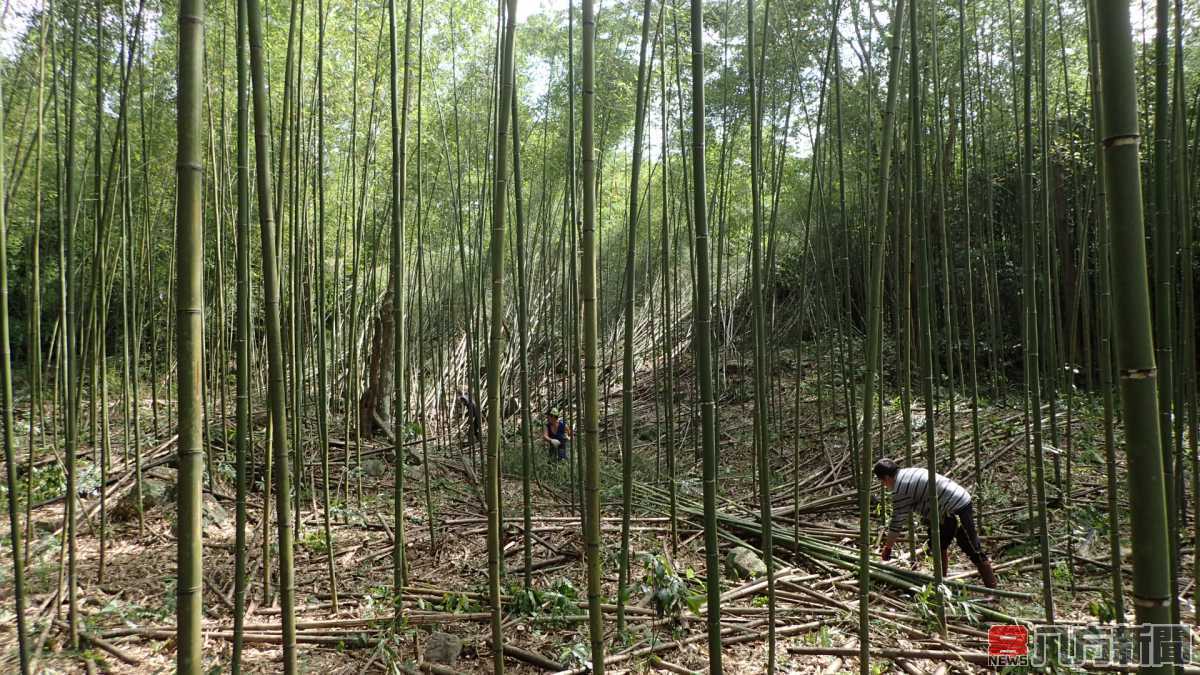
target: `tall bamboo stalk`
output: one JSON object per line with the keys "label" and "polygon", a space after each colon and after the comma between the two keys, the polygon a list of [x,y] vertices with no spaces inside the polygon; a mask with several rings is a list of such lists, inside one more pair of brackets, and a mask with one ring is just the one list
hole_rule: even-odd
{"label": "tall bamboo stalk", "polygon": [[329,390],[327,370],[329,358],[326,343],[326,327],[328,320],[326,297],[326,260],[325,113],[325,54],[326,14],[323,0],[318,0],[318,36],[316,86],[317,126],[316,192],[318,208],[317,219],[317,319],[318,423],[319,443],[321,448],[323,532],[325,540],[327,568],[331,597],[331,611],[335,614],[338,610],[338,588],[335,558],[335,548],[330,515],[329,412]]}
{"label": "tall bamboo stalk", "polygon": [[766,320],[763,298],[764,275],[763,262],[762,131],[760,82],[756,74],[755,31],[755,0],[747,0],[747,25],[746,56],[751,124],[751,182],[752,204],[751,280],[753,350],[754,354],[754,434],[762,530],[762,549],[767,569],[768,615],[768,632],[767,673],[774,673],[776,656],[775,633],[775,579],[770,485],[771,475],[768,448],[770,441],[770,432],[768,424],[768,387],[770,376],[767,365]]}
{"label": "tall bamboo stalk", "polygon": [[[125,393],[132,398],[126,414],[132,414],[132,421],[134,453],[134,493],[140,533],[144,532],[144,519],[142,493],[142,431],[140,411],[140,374],[138,370],[141,360],[140,342],[141,324],[137,301],[138,271],[134,255],[136,230],[134,225],[132,185],[133,181],[128,128],[128,116],[121,117],[123,193],[122,201],[124,226],[123,231],[123,313],[125,320],[123,335],[125,350]],[[125,81],[128,83],[135,55],[139,53],[143,28],[142,12],[143,4],[139,2],[138,12],[135,21],[135,36],[126,67]],[[126,418],[126,461],[128,460],[129,432],[129,420]],[[143,192],[147,191],[149,186],[144,178]]]}
{"label": "tall bamboo stalk", "polygon": [[411,38],[411,0],[405,0],[404,52],[403,59],[404,78],[402,95],[399,90],[397,60],[396,0],[389,0],[391,71],[391,140],[393,156],[391,170],[391,264],[393,340],[394,459],[394,491],[393,500],[395,545],[393,555],[393,599],[397,621],[401,619],[403,588],[407,582],[405,551],[404,481],[405,467],[403,446],[405,435],[405,269],[404,246],[406,154],[406,140],[410,78],[409,62]]}
{"label": "tall bamboo stalk", "polygon": [[204,470],[203,416],[201,405],[203,342],[203,208],[201,115],[203,75],[204,33],[204,0],[181,0],[179,14],[180,37],[177,130],[177,194],[176,239],[177,313],[176,333],[179,376],[177,527],[177,672],[198,675],[203,671],[203,639],[201,633],[203,617],[202,512],[202,482]]}
{"label": "tall bamboo stalk", "polygon": [[[662,391],[663,407],[663,417],[666,421],[665,438],[665,460],[668,476],[669,527],[672,555],[676,555],[679,541],[676,490],[676,454],[674,412],[674,345],[672,280],[676,269],[669,254],[673,250],[670,223],[669,191],[671,174],[668,150],[669,122],[668,107],[668,91],[666,81],[666,47],[660,50],[659,76],[660,82],[660,123],[661,129],[660,162],[662,166],[661,197],[662,201],[660,241],[661,257],[661,282],[664,374]],[[661,11],[665,11],[666,0],[661,0],[662,7]]]}
{"label": "tall bamboo stalk", "polygon": [[[91,433],[90,437],[95,453],[95,463],[99,466],[102,485],[107,483],[110,455],[110,450],[107,384],[108,377],[106,355],[107,317],[107,259],[108,197],[102,182],[102,145],[105,117],[103,113],[104,81],[104,50],[97,47],[94,74],[95,113],[93,169],[94,211],[91,291],[89,355],[91,359],[89,396]],[[107,534],[107,514],[106,491],[101,489],[97,583],[103,583],[106,564]],[[104,3],[97,3],[95,9],[96,45],[104,45]],[[197,375],[203,383],[203,369]],[[202,327],[198,340],[203,341]]]}
{"label": "tall bamboo stalk", "polygon": [[699,384],[703,455],[702,460],[706,575],[709,663],[710,672],[722,673],[720,558],[716,520],[717,478],[717,447],[712,355],[712,309],[710,271],[709,233],[707,217],[705,155],[704,53],[703,0],[690,0],[692,100],[692,211],[694,238],[695,281],[695,354]]}
{"label": "tall bamboo stalk", "polygon": [[[1133,592],[1136,621],[1142,624],[1171,623],[1170,559],[1166,491],[1160,441],[1156,375],[1144,235],[1142,190],[1139,163],[1139,132],[1129,7],[1118,3],[1096,13],[1098,51],[1101,81],[1101,115],[1106,191],[1106,209],[1113,251],[1121,251],[1123,264],[1113,266],[1115,332],[1125,427],[1133,561]],[[1141,673],[1172,673],[1173,666],[1166,664],[1157,667],[1143,666]]]}
{"label": "tall bamboo stalk", "polygon": [[1102,391],[1106,479],[1106,492],[1108,511],[1111,599],[1118,624],[1125,621],[1124,590],[1120,533],[1119,487],[1115,440],[1111,342],[1113,332],[1111,288],[1112,281],[1110,243],[1110,229],[1105,209],[1106,191],[1106,167],[1103,154],[1101,105],[1102,99],[1102,82],[1099,71],[1098,36],[1098,16],[1096,0],[1089,0],[1087,7],[1089,46],[1089,74],[1091,85],[1091,105],[1096,174],[1095,204],[1096,234],[1098,245],[1098,286],[1100,294],[1098,305],[1100,386]]}
{"label": "tall bamboo stalk", "polygon": [[517,293],[520,384],[521,432],[522,454],[523,578],[524,589],[532,589],[532,504],[531,475],[535,462],[532,456],[532,428],[529,373],[529,342],[528,277],[526,254],[526,241],[521,172],[521,144],[516,85],[514,77],[514,89],[511,97],[514,203],[517,275]]}
{"label": "tall bamboo stalk", "polygon": [[[910,41],[910,73],[911,138],[913,161],[913,188],[915,204],[919,205],[913,231],[919,272],[918,307],[919,366],[922,384],[922,395],[925,411],[925,462],[928,476],[927,487],[928,516],[931,524],[929,546],[934,574],[934,588],[941,587],[945,571],[942,567],[938,496],[936,489],[936,472],[937,460],[934,386],[932,292],[932,271],[929,224],[925,204],[923,140],[925,135],[925,125],[923,117],[925,88],[922,79],[919,5],[914,2],[909,15]],[[934,603],[939,630],[945,631],[945,605],[936,597]],[[934,162],[940,162],[940,152],[934,151]]]}
{"label": "tall bamboo stalk", "polygon": [[500,86],[496,114],[490,248],[491,284],[490,300],[489,355],[487,373],[488,399],[488,442],[485,486],[488,522],[488,561],[489,593],[492,607],[491,632],[493,659],[493,672],[502,675],[504,666],[500,576],[502,564],[500,492],[500,456],[502,441],[501,359],[504,346],[503,323],[505,314],[503,300],[505,224],[507,189],[507,159],[509,151],[508,129],[514,86],[514,43],[517,0],[507,0],[500,63]]}
{"label": "tall bamboo stalk", "polygon": [[[12,364],[10,348],[7,245],[8,224],[6,213],[4,164],[6,155],[3,134],[0,132],[0,405],[3,411],[3,438],[6,472],[7,503],[10,527],[10,544],[12,552],[13,588],[16,627],[20,668],[23,675],[28,675],[30,658],[25,616],[24,557],[22,553],[22,538],[16,473],[15,444],[13,405]],[[0,104],[0,129],[4,129],[4,110]],[[4,100],[0,90],[0,101]],[[35,314],[33,321],[39,320]]]}
{"label": "tall bamboo stalk", "polygon": [[77,122],[78,61],[80,24],[79,17],[81,3],[75,3],[72,8],[70,69],[67,103],[66,155],[64,163],[65,218],[60,205],[60,293],[62,300],[63,347],[60,351],[64,412],[64,432],[66,467],[66,528],[65,537],[67,541],[68,636],[71,647],[78,648],[78,608],[76,516],[78,507],[76,454],[78,442],[78,389],[75,383],[78,371],[76,348],[77,298],[75,293],[74,254],[75,223],[79,195],[75,183],[76,168],[75,145]]}
{"label": "tall bamboo stalk", "polygon": [[966,271],[967,313],[969,344],[970,377],[973,481],[977,486],[982,484],[982,446],[980,428],[980,404],[977,365],[977,339],[975,313],[974,249],[972,245],[973,228],[971,214],[971,168],[968,138],[969,126],[967,115],[967,93],[966,64],[967,58],[965,0],[958,0],[959,51],[959,115],[962,126],[962,139],[960,147],[963,217],[966,234]]}
{"label": "tall bamboo stalk", "polygon": [[627,244],[623,285],[624,289],[622,403],[622,516],[617,607],[617,635],[624,635],[626,628],[625,605],[628,593],[630,538],[630,517],[632,509],[632,451],[633,447],[634,327],[636,230],[638,219],[639,185],[645,129],[645,121],[649,88],[647,50],[649,46],[649,34],[651,10],[651,0],[644,0],[643,5],[637,87],[635,95],[635,118],[633,148],[630,169],[630,185],[627,215]]}
{"label": "tall bamboo stalk", "polygon": [[[1171,589],[1177,589],[1179,541],[1176,525],[1178,509],[1173,456],[1173,345],[1175,341],[1173,288],[1176,282],[1173,271],[1173,259],[1176,253],[1172,228],[1171,123],[1169,76],[1170,59],[1169,50],[1170,0],[1156,0],[1156,29],[1154,43],[1153,177],[1152,186],[1153,227],[1151,231],[1153,249],[1153,313],[1155,359],[1157,370],[1160,447],[1162,454],[1170,541],[1169,554]],[[1179,609],[1178,593],[1172,592],[1172,616],[1177,621]]]}
{"label": "tall bamboo stalk", "polygon": [[1023,56],[1024,70],[1023,101],[1022,208],[1022,261],[1026,387],[1032,431],[1031,437],[1036,503],[1036,515],[1038,520],[1042,578],[1042,598],[1045,617],[1048,622],[1053,622],[1054,608],[1044,474],[1044,460],[1042,426],[1038,322],[1038,291],[1037,250],[1034,225],[1033,111],[1032,106],[1033,56],[1033,0],[1024,0],[1024,39]]}
{"label": "tall bamboo stalk", "polygon": [[416,192],[417,230],[417,311],[416,330],[418,346],[418,413],[421,417],[421,439],[423,478],[430,543],[429,548],[431,555],[437,556],[436,532],[437,528],[436,514],[433,505],[428,456],[428,442],[431,435],[426,411],[425,358],[425,283],[424,224],[429,214],[423,205],[424,187],[424,167],[422,150],[424,75],[425,1],[420,1],[418,28],[417,125],[416,143],[417,187]]}
{"label": "tall bamboo stalk", "polygon": [[291,510],[291,478],[288,459],[287,418],[285,405],[283,344],[280,320],[280,284],[275,242],[277,242],[272,194],[267,93],[266,89],[262,19],[258,0],[247,0],[247,9],[255,141],[256,191],[258,196],[264,296],[264,316],[268,357],[268,402],[270,409],[269,433],[273,458],[270,465],[275,477],[275,490],[279,569],[278,582],[281,610],[283,653],[283,670],[288,675],[295,673],[297,669],[295,615],[295,584],[293,564],[293,536]]}
{"label": "tall bamboo stalk", "polygon": [[[583,504],[588,586],[589,618],[592,670],[599,675],[604,673],[604,636],[601,588],[602,583],[600,509],[600,464],[598,386],[598,310],[596,200],[596,155],[594,138],[595,64],[594,56],[596,29],[593,0],[582,0],[582,32],[581,55],[582,79],[582,118],[581,141],[582,173],[582,231],[580,292],[582,304],[582,345],[584,385],[582,407],[584,466],[584,497]],[[511,10],[515,12],[515,0],[508,0]]]}
{"label": "tall bamboo stalk", "polygon": [[[887,99],[880,139],[880,164],[878,190],[875,203],[876,217],[869,271],[868,302],[869,322],[862,416],[862,453],[859,490],[860,541],[859,546],[859,614],[860,672],[866,675],[870,673],[869,595],[870,591],[870,497],[872,475],[868,468],[873,465],[872,428],[876,398],[872,393],[883,340],[882,327],[883,281],[891,174],[892,148],[895,136],[895,113],[898,95],[905,0],[896,0],[892,23],[892,33],[889,43],[889,54]],[[842,134],[840,103],[841,77],[835,79],[839,103],[839,138]]]}
{"label": "tall bamboo stalk", "polygon": [[[31,295],[29,351],[29,372],[31,395],[31,405],[28,462],[33,467],[35,449],[45,438],[45,424],[42,377],[43,373],[41,325],[42,318],[40,260],[42,218],[43,140],[46,58],[52,4],[47,2],[43,4],[39,41],[38,72],[38,96],[35,138],[36,152],[34,181],[33,228],[31,239],[32,264],[31,269]],[[26,482],[25,535],[27,539],[32,531],[32,495],[33,481]],[[25,565],[29,564],[29,548],[25,547],[23,561]],[[53,113],[57,124],[57,106]],[[41,438],[35,440],[35,428]]]}
{"label": "tall bamboo stalk", "polygon": [[[1175,21],[1174,32],[1174,112],[1173,131],[1174,225],[1180,232],[1180,277],[1179,354],[1174,361],[1178,366],[1176,410],[1179,418],[1175,431],[1180,491],[1180,517],[1186,522],[1182,484],[1185,419],[1190,442],[1193,523],[1200,522],[1196,517],[1200,512],[1200,423],[1197,419],[1195,303],[1193,264],[1195,234],[1188,221],[1192,211],[1192,160],[1188,156],[1187,133],[1187,108],[1185,87],[1183,25],[1185,20],[1182,0],[1176,0],[1174,4]],[[1200,579],[1200,557],[1193,556],[1192,580]],[[1200,527],[1196,527],[1194,537],[1200,542]],[[1178,550],[1180,540],[1176,539],[1174,550]],[[1178,614],[1175,618],[1179,622],[1183,618]]]}
{"label": "tall bamboo stalk", "polygon": [[[249,91],[247,53],[247,0],[237,0],[236,56],[237,84],[237,164],[236,187],[237,199],[236,274],[237,310],[235,347],[237,367],[236,400],[237,433],[235,455],[236,471],[234,605],[234,639],[231,674],[240,674],[246,586],[247,461],[252,445],[252,430],[250,414],[251,345],[250,268],[249,129]],[[264,520],[269,511],[264,502]]]}

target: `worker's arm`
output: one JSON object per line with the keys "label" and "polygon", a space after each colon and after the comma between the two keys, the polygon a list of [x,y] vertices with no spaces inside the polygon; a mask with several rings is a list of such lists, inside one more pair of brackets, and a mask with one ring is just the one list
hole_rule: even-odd
{"label": "worker's arm", "polygon": [[887,560],[891,557],[891,551],[894,544],[898,541],[912,511],[912,501],[908,499],[894,499],[892,516],[880,551],[882,559]]}

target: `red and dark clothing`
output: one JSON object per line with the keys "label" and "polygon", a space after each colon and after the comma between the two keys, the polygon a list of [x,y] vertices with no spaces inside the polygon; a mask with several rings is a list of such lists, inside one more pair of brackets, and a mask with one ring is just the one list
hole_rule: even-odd
{"label": "red and dark clothing", "polygon": [[[568,455],[568,450],[570,443],[570,439],[568,436],[568,428],[566,422],[560,418],[555,422],[548,421],[545,429],[545,433],[548,438],[558,441],[557,452],[557,459],[566,459]],[[555,449],[551,443],[551,450]]]}
{"label": "red and dark clothing", "polygon": [[940,521],[940,543],[944,561],[952,541],[957,542],[960,548],[977,568],[987,558],[977,532],[973,516],[973,507],[970,502],[955,512],[948,514]]}

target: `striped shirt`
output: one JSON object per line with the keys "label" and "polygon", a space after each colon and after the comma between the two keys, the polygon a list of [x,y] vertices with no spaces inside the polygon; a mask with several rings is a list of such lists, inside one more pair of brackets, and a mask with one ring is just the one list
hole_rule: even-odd
{"label": "striped shirt", "polygon": [[[888,529],[893,532],[901,532],[906,526],[909,515],[915,513],[929,520],[928,469],[914,467],[901,469],[897,473],[892,490],[893,500],[893,514]],[[971,503],[971,496],[965,488],[947,477],[937,474],[936,479],[938,510],[942,516],[954,513]]]}

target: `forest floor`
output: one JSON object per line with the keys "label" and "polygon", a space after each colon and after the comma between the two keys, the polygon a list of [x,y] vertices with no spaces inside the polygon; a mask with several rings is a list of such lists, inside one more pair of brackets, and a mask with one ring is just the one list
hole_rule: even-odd
{"label": "forest floor", "polygon": [[[491,672],[487,593],[486,521],[474,450],[457,439],[431,439],[426,461],[406,467],[406,533],[409,580],[404,594],[406,626],[390,629],[392,564],[392,467],[382,442],[366,441],[363,463],[347,462],[343,438],[331,447],[331,513],[338,605],[332,606],[321,497],[315,432],[305,436],[307,486],[294,550],[300,670],[311,673],[391,672],[394,666],[416,667],[434,630],[452,633],[464,643],[456,672]],[[62,581],[63,472],[50,452],[35,457],[33,509],[27,608],[39,672],[171,672],[174,668],[175,557],[171,494],[148,496],[143,529],[129,505],[132,465],[126,463],[119,404],[114,404],[103,577],[101,571],[99,475],[90,445],[79,452],[83,511],[78,528],[78,605],[85,639],[77,651],[65,644],[65,603],[56,602]],[[808,361],[801,377],[784,361],[773,397],[772,499],[775,506],[777,601],[777,669],[789,673],[857,671],[857,660],[836,650],[857,648],[857,561],[858,511],[840,389],[835,403]],[[985,401],[978,412],[984,485],[974,485],[970,401],[958,398],[951,451],[949,409],[939,409],[935,424],[943,471],[971,488],[982,516],[982,534],[1008,596],[982,600],[982,594],[956,587],[946,604],[950,628],[945,638],[932,631],[935,592],[919,584],[873,583],[871,649],[881,650],[874,672],[976,672],[987,647],[988,611],[1040,623],[1042,582],[1035,523],[1029,521],[1020,407]],[[703,672],[708,665],[704,618],[688,606],[703,596],[705,563],[699,516],[701,481],[688,383],[677,392],[679,546],[672,552],[657,414],[651,387],[638,389],[630,595],[625,636],[618,636],[614,606],[604,605],[610,672]],[[569,462],[552,462],[539,446],[533,451],[533,592],[523,592],[521,443],[512,421],[502,463],[507,578],[504,632],[510,673],[580,670],[589,656],[584,551]],[[1046,459],[1056,620],[1089,625],[1110,606],[1103,429],[1099,401],[1078,395],[1068,428],[1064,401],[1058,401],[1056,437],[1064,447],[1070,434],[1070,518],[1053,480],[1057,463],[1065,485],[1068,454]],[[227,672],[231,654],[234,546],[231,452],[215,438],[211,443],[217,466],[206,500],[204,583],[206,672]],[[721,402],[720,502],[722,559],[739,539],[758,547],[758,497],[752,462],[750,372],[729,364]],[[278,594],[262,594],[262,466],[257,466],[249,502],[248,600],[244,670],[276,673],[281,659]],[[723,578],[724,672],[763,673],[767,659],[765,582]],[[616,598],[620,546],[619,391],[601,404],[610,414],[601,431],[604,451],[604,595]],[[10,548],[6,543],[0,557],[0,672],[16,666]],[[143,450],[147,473],[169,487],[174,471],[167,465],[175,449],[163,411],[157,436]],[[904,428],[898,398],[883,401],[883,454],[904,456]],[[929,560],[906,549],[883,570],[929,570]],[[954,548],[949,576],[972,582],[974,567]],[[17,432],[29,434],[28,396],[19,405]],[[881,505],[872,503],[872,537],[885,525]],[[433,503],[433,542],[426,502],[426,484]],[[923,433],[915,433],[915,457],[923,457]],[[791,512],[794,490],[800,492],[800,518]],[[923,429],[925,415],[914,403],[915,427]],[[938,655],[960,651],[974,664]],[[654,597],[673,605],[660,616]]]}

